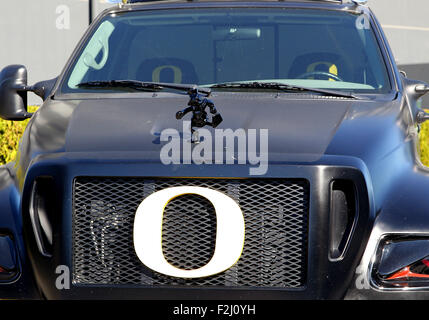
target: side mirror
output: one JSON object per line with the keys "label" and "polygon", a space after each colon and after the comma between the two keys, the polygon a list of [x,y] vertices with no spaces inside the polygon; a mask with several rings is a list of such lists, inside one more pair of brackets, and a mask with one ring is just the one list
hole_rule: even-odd
{"label": "side mirror", "polygon": [[424,96],[425,94],[429,92],[429,86],[426,82],[415,80],[410,79],[403,77],[402,79],[404,86],[405,93],[414,116],[414,120],[419,124],[429,120],[429,113],[427,113],[418,106],[418,100]]}
{"label": "side mirror", "polygon": [[[425,83],[420,83],[422,84],[417,84],[415,87],[415,92],[420,96],[422,96],[429,92],[429,85]],[[419,124],[429,120],[429,113],[427,113],[423,110],[419,110],[416,115],[416,120]]]}
{"label": "side mirror", "polygon": [[429,85],[424,83],[420,83],[422,84],[417,84],[415,87],[415,91],[417,94],[421,94],[422,96],[429,92]]}
{"label": "side mirror", "polygon": [[15,120],[20,121],[29,118],[32,114],[27,112],[27,69],[21,65],[11,65],[4,68],[0,73],[0,117],[7,120]]}
{"label": "side mirror", "polygon": [[428,120],[429,120],[429,113],[424,112],[426,111],[420,110],[422,111],[418,111],[416,115],[416,119],[417,123],[421,124],[422,123]]}
{"label": "side mirror", "polygon": [[31,91],[40,97],[45,101],[50,95],[55,85],[58,78],[58,77],[55,78],[38,82],[32,86],[28,87],[26,91]]}
{"label": "side mirror", "polygon": [[20,121],[31,117],[32,113],[27,113],[27,92],[29,91],[33,92],[44,100],[46,100],[50,95],[58,78],[38,82],[32,86],[27,86],[27,69],[22,65],[11,65],[4,68],[0,73],[0,117],[6,120],[11,120]]}

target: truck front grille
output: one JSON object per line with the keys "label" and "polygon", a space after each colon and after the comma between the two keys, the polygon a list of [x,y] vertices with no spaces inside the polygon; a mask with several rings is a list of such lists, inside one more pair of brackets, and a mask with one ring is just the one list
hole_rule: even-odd
{"label": "truck front grille", "polygon": [[[295,288],[303,286],[306,280],[309,197],[309,187],[307,181],[302,179],[197,179],[171,178],[128,178],[80,177],[75,179],[73,193],[73,283],[78,284],[95,284],[161,286],[273,287],[286,288]],[[175,186],[196,186],[210,188],[227,194],[238,203],[244,215],[246,233],[242,256],[234,266],[222,273],[210,277],[195,279],[179,279],[157,273],[145,267],[136,256],[133,243],[133,226],[136,210],[144,198],[157,191]],[[164,211],[162,248],[166,260],[176,267],[189,270],[199,268],[207,264],[214,252],[216,236],[216,221],[214,209],[209,200],[197,195],[182,195],[169,202]]]}

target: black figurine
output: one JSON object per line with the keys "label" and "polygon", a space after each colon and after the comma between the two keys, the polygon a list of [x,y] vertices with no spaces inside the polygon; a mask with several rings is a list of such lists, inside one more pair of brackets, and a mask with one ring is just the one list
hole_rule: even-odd
{"label": "black figurine", "polygon": [[[194,139],[194,134],[195,130],[194,127],[199,128],[203,127],[207,125],[216,128],[223,120],[221,116],[218,112],[213,102],[207,98],[210,94],[208,92],[206,97],[202,96],[199,92],[197,88],[193,88],[187,92],[189,93],[190,99],[188,103],[188,107],[176,113],[176,119],[181,120],[187,113],[192,112],[191,124],[192,142],[198,142],[200,139]],[[206,111],[207,106],[209,109],[212,116],[211,122],[208,121],[208,115]]]}

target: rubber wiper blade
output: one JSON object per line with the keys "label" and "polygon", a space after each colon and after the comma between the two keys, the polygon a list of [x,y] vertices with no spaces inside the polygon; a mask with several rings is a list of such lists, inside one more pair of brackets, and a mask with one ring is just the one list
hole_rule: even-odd
{"label": "rubber wiper blade", "polygon": [[358,99],[360,98],[350,93],[334,90],[320,89],[316,88],[312,88],[281,83],[273,82],[259,82],[228,82],[217,84],[210,86],[210,88],[239,88],[262,89],[273,89],[283,91],[296,91],[311,92],[320,93],[325,95],[337,97],[341,97],[354,99]]}
{"label": "rubber wiper blade", "polygon": [[187,93],[193,90],[198,90],[198,92],[208,95],[210,95],[211,91],[210,89],[201,88],[194,84],[179,84],[156,82],[148,82],[133,80],[110,80],[106,81],[98,81],[84,82],[77,85],[80,88],[129,88],[137,90],[153,90],[155,91],[162,90],[165,88],[183,91]]}
{"label": "rubber wiper blade", "polygon": [[82,88],[105,88],[109,89],[114,88],[127,88],[139,90],[143,89],[144,90],[161,90],[164,88],[154,83],[143,83],[138,81],[126,80],[110,80],[108,81],[97,81],[83,82],[78,84],[77,87]]}

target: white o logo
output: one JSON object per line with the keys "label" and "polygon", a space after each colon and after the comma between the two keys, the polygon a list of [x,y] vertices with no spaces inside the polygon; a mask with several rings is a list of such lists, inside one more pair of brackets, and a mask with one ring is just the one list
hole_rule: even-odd
{"label": "white o logo", "polygon": [[[218,191],[206,188],[198,187],[185,186],[183,187],[175,187],[169,188],[156,192],[145,198],[139,206],[136,213],[133,233],[135,250],[138,257],[144,265],[155,271],[172,277],[189,278],[198,278],[210,276],[225,271],[234,265],[240,257],[243,249],[245,233],[245,227],[243,215],[241,210],[237,203],[230,197]],[[200,268],[192,270],[186,270],[174,267],[164,258],[162,247],[162,230],[163,212],[169,201],[183,194],[196,194],[205,197],[213,204],[216,214],[216,219],[217,223],[215,251],[210,261],[204,266]]]}

